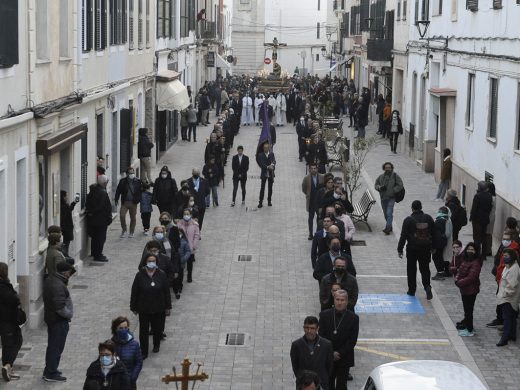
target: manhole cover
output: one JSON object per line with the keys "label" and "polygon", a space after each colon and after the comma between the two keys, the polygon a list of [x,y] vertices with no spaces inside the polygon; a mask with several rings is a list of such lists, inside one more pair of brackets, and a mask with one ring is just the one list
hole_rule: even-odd
{"label": "manhole cover", "polygon": [[252,260],[252,255],[239,255],[238,257],[238,261],[241,262],[251,262]]}
{"label": "manhole cover", "polygon": [[236,346],[240,345],[244,345],[245,339],[245,334],[243,333],[227,333],[226,338],[225,345]]}
{"label": "manhole cover", "polygon": [[89,287],[86,285],[73,285],[72,284],[71,289],[86,289]]}
{"label": "manhole cover", "polygon": [[352,241],[351,241],[350,245],[353,246],[366,246],[366,241],[364,240],[354,240]]}

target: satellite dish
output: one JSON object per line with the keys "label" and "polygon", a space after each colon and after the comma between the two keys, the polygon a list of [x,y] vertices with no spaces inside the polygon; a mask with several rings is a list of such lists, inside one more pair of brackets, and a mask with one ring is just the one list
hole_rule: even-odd
{"label": "satellite dish", "polygon": [[232,55],[228,55],[230,56],[226,56],[228,57],[226,58],[228,63],[233,63],[234,61],[234,59]]}

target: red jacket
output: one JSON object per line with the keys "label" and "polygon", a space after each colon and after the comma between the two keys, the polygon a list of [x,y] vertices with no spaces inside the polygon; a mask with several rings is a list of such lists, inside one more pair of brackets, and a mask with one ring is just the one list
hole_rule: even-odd
{"label": "red jacket", "polygon": [[467,295],[478,294],[479,292],[480,281],[479,277],[481,269],[480,261],[476,258],[472,260],[464,258],[461,264],[455,277],[455,284],[459,288],[462,295]]}
{"label": "red jacket", "polygon": [[505,265],[503,259],[503,255],[504,249],[511,249],[516,251],[519,256],[520,256],[520,245],[517,241],[513,240],[512,239],[511,245],[507,248],[505,248],[501,245],[497,252],[496,256],[495,257],[495,262],[496,272],[495,276],[497,284],[501,284],[500,283]]}
{"label": "red jacket", "polygon": [[464,256],[462,251],[459,255],[453,256],[449,266],[449,270],[452,275],[455,276],[457,275],[458,270],[460,266],[463,261]]}

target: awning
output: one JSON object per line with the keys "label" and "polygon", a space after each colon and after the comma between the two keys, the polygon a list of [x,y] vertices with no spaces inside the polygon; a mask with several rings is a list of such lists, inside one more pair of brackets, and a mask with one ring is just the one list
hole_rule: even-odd
{"label": "awning", "polygon": [[189,106],[190,102],[186,87],[178,80],[177,79],[167,82],[157,82],[156,95],[156,103],[159,111],[173,111],[177,110],[179,111],[185,109]]}
{"label": "awning", "polygon": [[227,70],[231,69],[231,67],[229,63],[223,58],[218,54],[216,54],[216,66],[222,68],[229,69]]}
{"label": "awning", "polygon": [[456,97],[457,93],[457,89],[447,88],[431,88],[429,91],[431,95],[438,97]]}
{"label": "awning", "polygon": [[64,149],[80,139],[86,135],[88,129],[86,124],[81,124],[76,126],[60,132],[53,134],[37,139],[36,144],[36,151],[37,155],[41,155],[48,156]]}

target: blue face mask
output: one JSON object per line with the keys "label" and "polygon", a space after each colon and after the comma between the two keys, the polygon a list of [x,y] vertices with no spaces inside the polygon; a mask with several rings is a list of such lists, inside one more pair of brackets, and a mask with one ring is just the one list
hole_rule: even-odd
{"label": "blue face mask", "polygon": [[147,268],[151,270],[155,269],[156,267],[157,269],[157,266],[155,262],[148,262],[146,265]]}
{"label": "blue face mask", "polygon": [[164,234],[162,233],[155,233],[154,238],[158,241],[163,241],[164,237]]}
{"label": "blue face mask", "polygon": [[112,356],[100,356],[100,358],[99,359],[102,366],[108,366],[112,364],[112,360],[113,360]]}
{"label": "blue face mask", "polygon": [[510,264],[511,262],[511,257],[509,256],[503,256],[504,265],[505,264]]}
{"label": "blue face mask", "polygon": [[129,331],[128,329],[121,329],[117,330],[117,335],[120,340],[126,340],[128,339]]}

